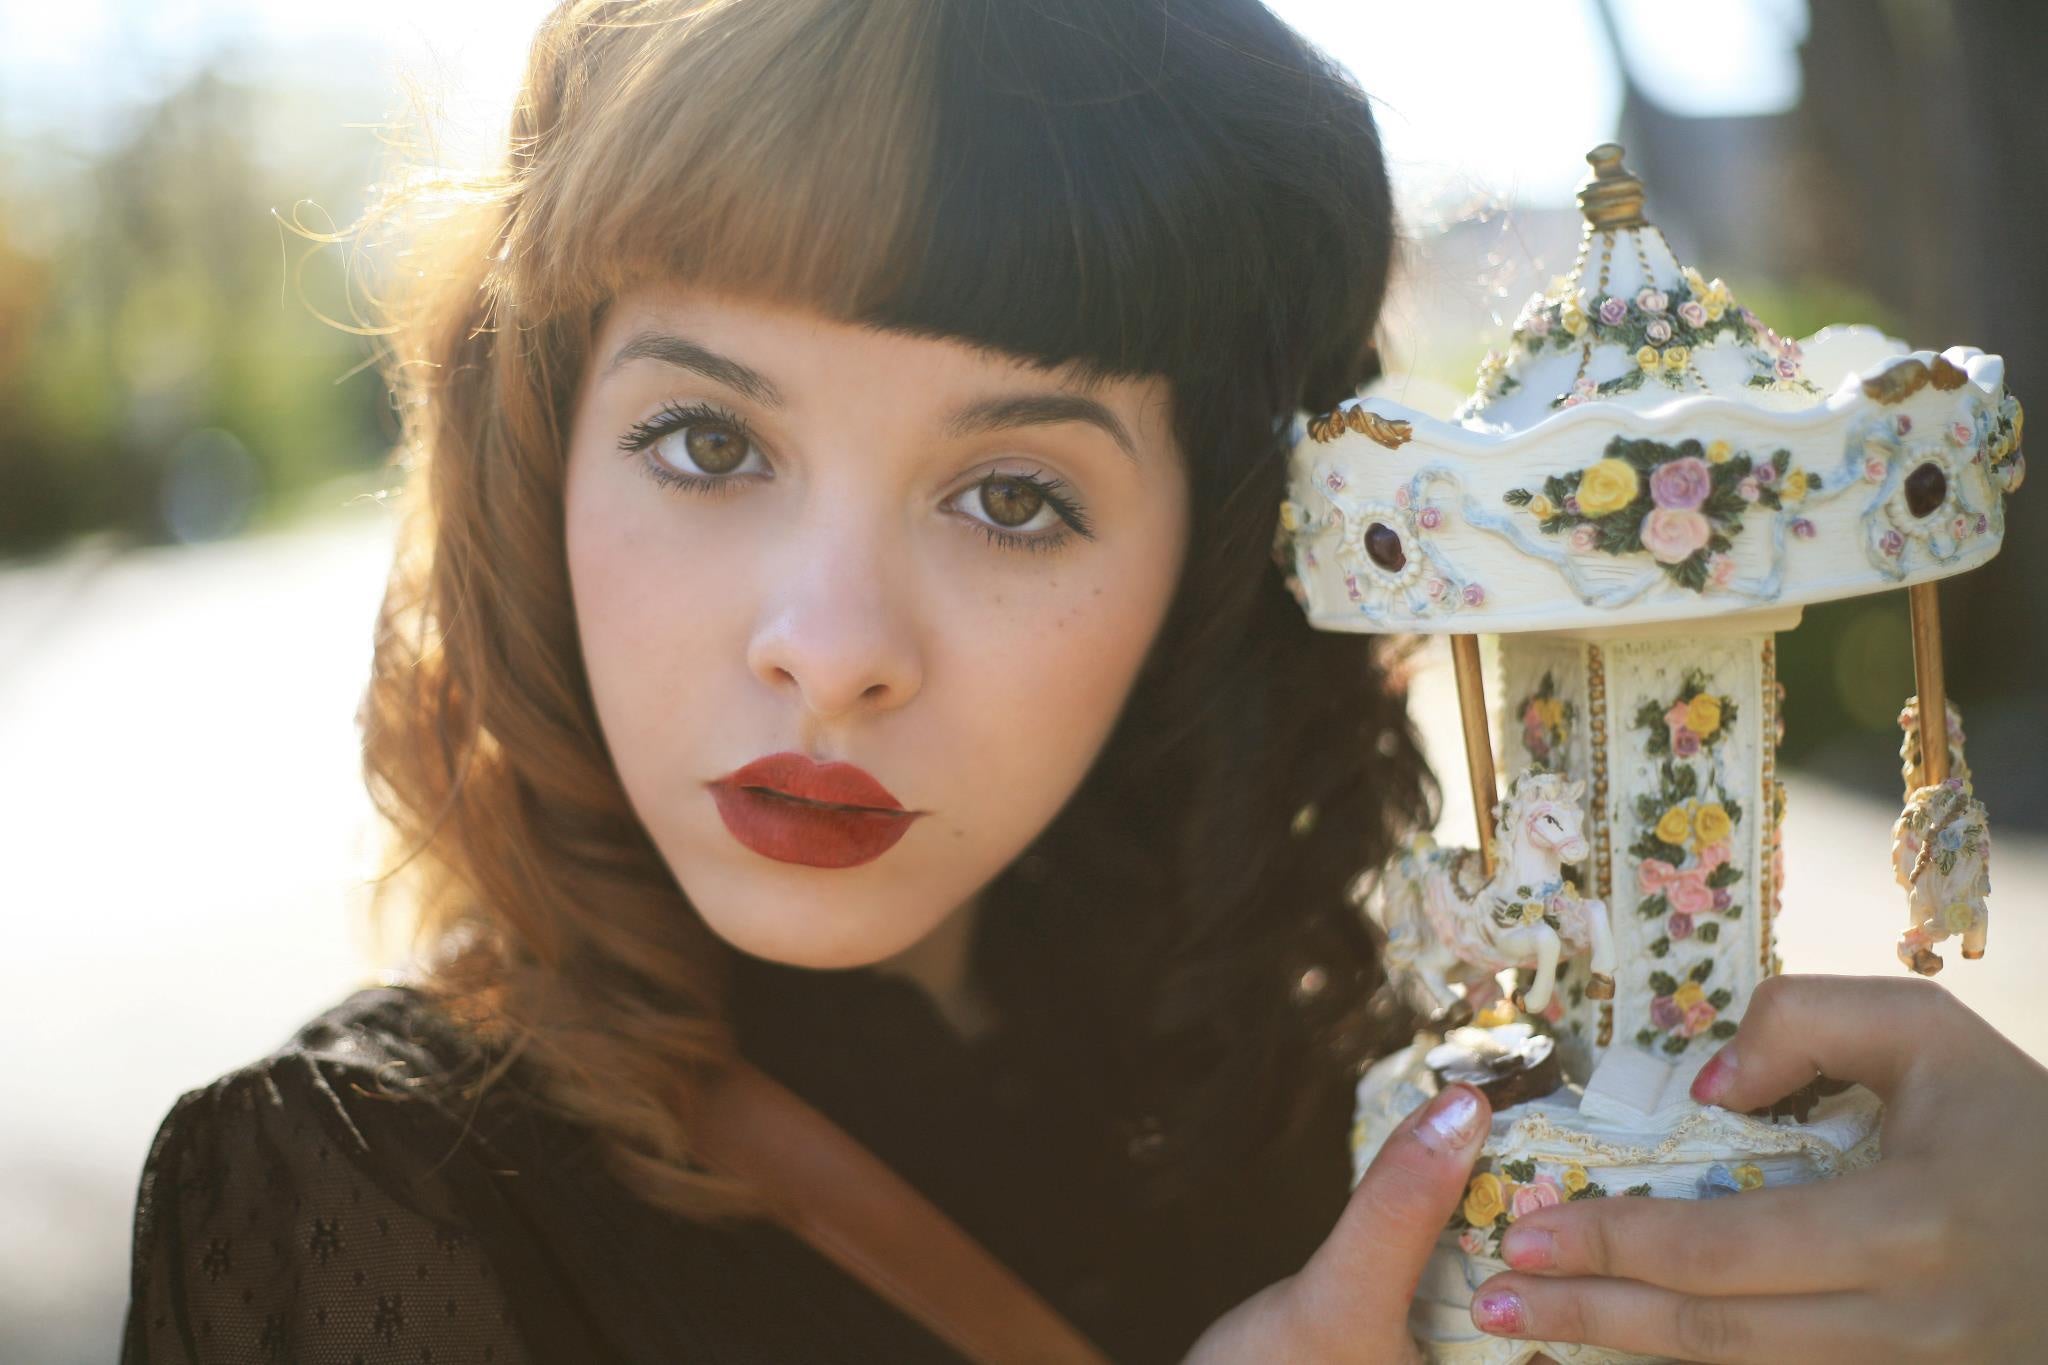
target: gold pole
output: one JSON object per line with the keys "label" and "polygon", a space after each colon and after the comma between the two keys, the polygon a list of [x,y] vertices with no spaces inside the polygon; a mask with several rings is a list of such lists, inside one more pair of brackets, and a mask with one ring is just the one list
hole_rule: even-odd
{"label": "gold pole", "polygon": [[1937,585],[1931,582],[1914,585],[1908,588],[1909,613],[1917,694],[1922,763],[1921,785],[1937,785],[1949,777],[1949,753],[1946,724],[1947,707],[1942,658]]}
{"label": "gold pole", "polygon": [[1477,636],[1460,634],[1450,637],[1469,775],[1478,828],[1479,846],[1486,875],[1491,879],[1496,867],[1494,840],[1495,809],[1498,798]]}

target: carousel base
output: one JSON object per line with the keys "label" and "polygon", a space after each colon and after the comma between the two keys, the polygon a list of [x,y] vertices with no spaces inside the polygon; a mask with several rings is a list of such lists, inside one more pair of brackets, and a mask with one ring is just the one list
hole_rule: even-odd
{"label": "carousel base", "polygon": [[[1511,1340],[1485,1335],[1471,1321],[1470,1304],[1478,1285],[1509,1268],[1499,1255],[1501,1235],[1516,1218],[1552,1203],[1611,1197],[1711,1198],[1831,1177],[1875,1162],[1881,1104],[1860,1085],[1817,1101],[1804,1120],[1761,1119],[1684,1098],[1686,1072],[1664,1091],[1681,1098],[1644,1105],[1641,1087],[1611,1083],[1637,1063],[1619,1048],[1584,1087],[1569,1083],[1550,1095],[1496,1111],[1464,1202],[1431,1256],[1411,1306],[1410,1329],[1429,1360],[1464,1365],[1517,1365],[1546,1356],[1564,1365],[1664,1360],[1580,1344]],[[1437,1081],[1423,1060],[1428,1046],[1419,1043],[1381,1060],[1359,1082],[1352,1142],[1355,1183],[1399,1120],[1436,1093]],[[1614,1099],[1617,1094],[1633,1096],[1638,1107]]]}

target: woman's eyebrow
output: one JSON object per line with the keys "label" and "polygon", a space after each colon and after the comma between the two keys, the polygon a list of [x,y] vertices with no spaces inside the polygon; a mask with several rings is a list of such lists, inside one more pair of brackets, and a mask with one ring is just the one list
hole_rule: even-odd
{"label": "woman's eyebrow", "polygon": [[[975,400],[952,412],[944,427],[949,435],[957,437],[1026,426],[1081,422],[1096,426],[1111,437],[1131,464],[1139,463],[1135,444],[1121,419],[1103,403],[1078,393],[1053,392],[1003,395]],[[614,353],[606,369],[607,374],[636,359],[650,359],[691,372],[728,387],[765,406],[780,408],[788,406],[780,390],[765,376],[738,361],[675,334],[649,331],[633,335]]]}

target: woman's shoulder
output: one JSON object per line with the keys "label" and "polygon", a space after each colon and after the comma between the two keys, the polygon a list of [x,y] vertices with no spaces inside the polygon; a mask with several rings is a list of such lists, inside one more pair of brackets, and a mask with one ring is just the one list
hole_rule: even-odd
{"label": "woman's shoulder", "polygon": [[475,1218],[489,1144],[449,1099],[450,1080],[472,1065],[477,1055],[426,996],[407,986],[360,989],[315,1014],[274,1050],[180,1094],[160,1123],[143,1164],[135,1208],[130,1309],[124,1336],[124,1362],[170,1359],[249,1361],[320,1358],[418,1361],[490,1344],[497,1362],[524,1358]]}

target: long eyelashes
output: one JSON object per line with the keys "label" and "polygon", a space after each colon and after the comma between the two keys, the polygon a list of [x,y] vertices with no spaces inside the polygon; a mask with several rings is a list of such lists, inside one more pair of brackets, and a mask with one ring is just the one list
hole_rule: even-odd
{"label": "long eyelashes", "polygon": [[[754,436],[742,417],[710,402],[666,404],[651,417],[630,427],[617,443],[622,451],[639,456],[637,465],[656,485],[687,493],[716,497],[732,495],[759,477],[754,475],[691,475],[646,452],[663,438],[696,425],[723,426],[754,447]],[[1006,471],[983,478],[974,488],[997,483],[1030,487],[1066,524],[1067,528],[1054,533],[1017,534],[968,514],[963,520],[998,547],[1042,553],[1061,548],[1076,534],[1092,539],[1091,523],[1082,507],[1060,491],[1067,486],[1065,480],[1028,473]]]}

